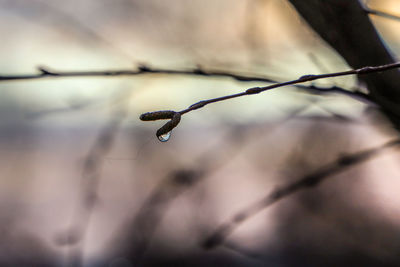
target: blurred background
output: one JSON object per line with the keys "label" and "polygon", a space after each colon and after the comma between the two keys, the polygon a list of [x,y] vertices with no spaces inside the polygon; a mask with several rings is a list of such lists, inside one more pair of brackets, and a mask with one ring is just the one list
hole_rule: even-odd
{"label": "blurred background", "polygon": [[[205,77],[146,73],[138,76],[46,78],[34,80],[0,81],[0,266],[330,266],[400,266],[400,237],[399,154],[396,149],[386,150],[366,161],[329,176],[322,184],[290,195],[270,207],[261,208],[232,230],[218,246],[207,249],[201,243],[221,225],[276,189],[298,180],[345,155],[380,146],[399,135],[374,106],[341,94],[313,94],[295,87],[285,87],[263,93],[210,105],[185,115],[168,142],[160,143],[154,133],[164,122],[143,122],[138,119],[141,113],[158,110],[181,110],[201,100],[239,92],[251,87],[267,85],[259,82],[240,82],[227,77]],[[347,64],[309,28],[286,0],[178,0],[172,1],[150,0],[0,0],[0,75],[39,74],[40,66],[52,71],[136,70],[138,66],[179,70],[201,68],[206,70],[265,77],[278,81],[295,79],[304,74],[317,74],[347,70]],[[395,56],[400,54],[399,20],[370,15],[373,22]],[[360,88],[354,76],[321,80],[306,84],[326,88],[337,86],[351,91]],[[400,0],[372,0],[365,2],[370,8],[400,15]]]}

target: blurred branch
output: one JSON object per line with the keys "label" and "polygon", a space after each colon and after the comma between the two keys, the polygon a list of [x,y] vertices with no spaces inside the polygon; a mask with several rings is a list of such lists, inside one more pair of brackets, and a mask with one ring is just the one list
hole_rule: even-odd
{"label": "blurred branch", "polygon": [[[231,145],[224,147],[225,142],[217,142],[217,144],[212,146],[197,157],[196,162],[201,162],[195,167],[188,166],[172,170],[165,176],[145,200],[139,209],[138,213],[134,216],[133,220],[128,222],[126,226],[127,232],[123,236],[124,240],[117,240],[118,245],[124,244],[122,255],[129,258],[139,266],[152,240],[155,231],[174,200],[191,188],[202,181],[228,163],[238,154],[245,145],[247,138],[237,138],[237,131],[233,131],[230,128],[225,135],[223,135],[222,140],[232,140]],[[243,128],[243,135],[245,135],[250,128]]]}
{"label": "blurred branch", "polygon": [[250,205],[237,213],[228,221],[220,225],[212,234],[208,236],[202,244],[204,248],[210,249],[222,244],[229,235],[240,225],[250,218],[276,202],[293,194],[301,190],[316,186],[317,185],[329,177],[339,173],[357,164],[362,163],[389,148],[400,145],[400,139],[395,139],[380,146],[362,151],[352,154],[343,156],[331,163],[321,167],[315,171],[301,178],[295,182],[276,189],[260,200]]}
{"label": "blurred branch", "polygon": [[[140,264],[158,226],[174,200],[221,169],[227,164],[233,161],[248,144],[259,139],[256,137],[265,137],[281,127],[284,123],[293,119],[301,112],[305,110],[307,105],[289,112],[288,117],[273,127],[268,126],[268,132],[263,131],[264,124],[246,125],[231,125],[217,142],[207,145],[207,147],[201,154],[196,157],[196,167],[190,166],[182,167],[173,170],[166,174],[166,175],[145,200],[132,220],[128,222],[126,226],[127,232],[123,235],[125,241],[118,240],[116,244],[123,244],[125,247],[123,253],[124,257],[130,257],[136,264]],[[235,251],[250,258],[257,259],[257,256],[245,251],[236,246]],[[253,138],[249,138],[248,134],[254,131],[255,129],[259,130]],[[234,249],[235,243],[225,244],[227,248]]]}
{"label": "blurred branch", "polygon": [[54,78],[79,77],[97,77],[132,76],[146,74],[160,74],[183,75],[210,76],[228,77],[238,81],[249,82],[266,82],[270,83],[275,82],[273,79],[257,76],[248,76],[230,73],[225,71],[207,71],[198,66],[198,67],[191,70],[180,70],[156,68],[151,68],[145,65],[140,65],[137,69],[129,70],[130,69],[118,70],[85,71],[57,71],[42,67],[38,67],[39,73],[23,75],[0,75],[0,82],[6,81],[23,80],[33,79]]}
{"label": "blurred branch", "polygon": [[[296,118],[297,114],[307,109],[307,105],[289,112],[288,117],[273,127],[269,126],[266,133],[263,129],[263,124],[249,125],[243,126],[233,125],[227,129],[226,133],[215,144],[209,145],[207,149],[196,158],[195,162],[198,163],[196,167],[188,166],[173,170],[167,174],[159,184],[146,199],[133,219],[127,223],[126,227],[128,234],[124,234],[125,241],[118,240],[117,244],[123,244],[124,248],[122,255],[131,259],[137,264],[140,264],[152,240],[155,231],[174,200],[184,193],[215,173],[228,163],[235,159],[238,154],[248,145],[261,137],[265,138],[279,128],[286,122]],[[254,260],[259,260],[259,256],[238,246],[233,242],[228,243],[224,243],[224,248],[232,250],[241,255]],[[248,134],[256,129],[256,135],[249,138]]]}
{"label": "blurred branch", "polygon": [[154,232],[170,206],[175,199],[188,189],[193,186],[204,178],[202,171],[191,169],[179,169],[171,172],[160,183],[145,201],[135,216],[133,222],[128,225],[128,233],[125,237],[125,242],[122,242],[125,247],[124,250],[126,251],[124,256],[128,257],[137,264],[140,265],[144,255],[152,239]]}
{"label": "blurred branch", "polygon": [[[267,77],[246,75],[237,74],[221,70],[205,70],[198,66],[196,68],[187,70],[181,70],[157,68],[152,68],[146,65],[140,65],[137,69],[129,70],[130,69],[118,70],[81,71],[61,71],[51,70],[45,67],[38,67],[39,73],[35,74],[19,75],[0,75],[0,82],[20,80],[40,79],[51,78],[85,77],[106,77],[129,76],[134,76],[148,74],[186,75],[209,77],[222,77],[231,78],[237,81],[244,82],[254,82],[279,83],[275,80]],[[364,102],[371,102],[370,98],[365,94],[361,92],[354,92],[335,86],[328,88],[322,88],[314,85],[310,86],[298,85],[292,83],[301,90],[309,91],[312,93],[337,93],[349,96]],[[315,79],[301,81],[303,82],[310,81]]]}
{"label": "blurred branch", "polygon": [[[71,250],[69,262],[73,266],[82,266],[82,258],[85,245],[85,240],[92,215],[99,199],[98,192],[101,176],[101,171],[103,164],[103,158],[112,148],[128,110],[127,101],[121,101],[119,105],[113,111],[109,120],[102,130],[101,130],[84,159],[81,184],[80,183],[81,193],[80,200],[75,210],[72,224],[65,235],[60,235],[57,242],[61,245],[75,245]],[[126,100],[132,91],[128,90],[123,92]]]}

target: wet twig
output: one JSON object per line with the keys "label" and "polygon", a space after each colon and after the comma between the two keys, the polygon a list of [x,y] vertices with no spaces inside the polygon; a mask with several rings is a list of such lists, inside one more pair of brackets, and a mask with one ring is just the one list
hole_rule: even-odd
{"label": "wet twig", "polygon": [[[145,113],[140,116],[140,119],[145,121],[163,119],[171,119],[157,131],[157,137],[162,141],[168,140],[170,133],[178,124],[181,118],[181,116],[192,111],[202,108],[209,104],[223,101],[244,96],[258,94],[273,89],[290,85],[295,85],[306,82],[327,78],[351,75],[362,75],[390,70],[400,67],[400,62],[384,65],[371,67],[371,66],[346,71],[316,75],[304,75],[297,79],[280,83],[277,83],[262,87],[253,87],[239,93],[227,95],[215,98],[200,101],[192,105],[185,109],[178,112],[167,110],[169,111],[158,111]],[[162,115],[168,113],[179,115],[179,120],[177,123],[173,123],[174,119],[172,116],[166,117]],[[160,139],[160,137],[166,134],[168,135],[167,139]],[[152,116],[157,114],[162,116]]]}

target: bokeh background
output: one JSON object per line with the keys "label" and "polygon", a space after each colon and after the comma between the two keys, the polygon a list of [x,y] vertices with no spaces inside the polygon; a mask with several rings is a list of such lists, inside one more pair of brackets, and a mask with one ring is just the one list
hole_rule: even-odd
{"label": "bokeh background", "polygon": [[[378,146],[398,135],[375,107],[343,95],[320,95],[289,87],[210,105],[185,115],[168,142],[160,143],[154,135],[163,122],[143,122],[138,119],[141,113],[157,110],[181,110],[198,101],[238,92],[264,83],[234,81],[229,78],[158,74],[144,74],[139,76],[54,78],[0,82],[0,266],[400,266],[400,199],[397,192],[400,185],[399,152],[392,149],[332,176],[319,185],[292,195],[252,216],[238,227],[217,248],[205,249],[201,244],[219,225],[276,188],[297,180],[343,155]],[[177,70],[200,68],[269,78],[279,81],[294,79],[305,74],[318,74],[349,69],[344,61],[313,32],[304,23],[286,0],[176,0],[172,1],[150,0],[0,0],[0,75],[38,74],[41,66],[53,71],[134,70],[140,65]],[[400,21],[371,15],[372,20],[394,55],[400,55]],[[338,86],[352,91],[359,87],[354,76],[315,81],[314,85],[322,87]],[[395,0],[364,1],[370,8],[400,15],[400,2]]]}

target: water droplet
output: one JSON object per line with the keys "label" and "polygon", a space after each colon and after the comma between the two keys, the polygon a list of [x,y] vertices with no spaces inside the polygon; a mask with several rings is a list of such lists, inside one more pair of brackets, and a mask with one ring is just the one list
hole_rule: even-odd
{"label": "water droplet", "polygon": [[159,141],[163,142],[167,142],[170,138],[171,134],[171,130],[170,132],[163,134],[159,136],[158,137]]}

